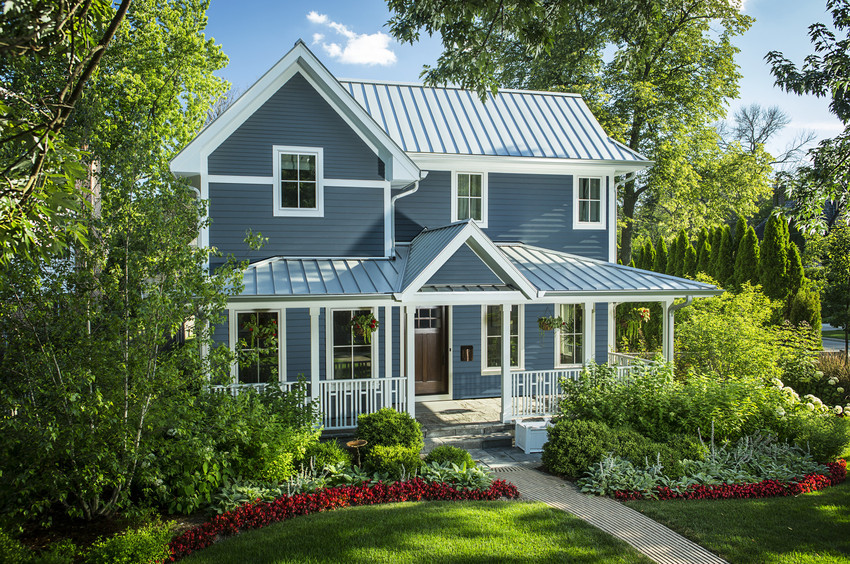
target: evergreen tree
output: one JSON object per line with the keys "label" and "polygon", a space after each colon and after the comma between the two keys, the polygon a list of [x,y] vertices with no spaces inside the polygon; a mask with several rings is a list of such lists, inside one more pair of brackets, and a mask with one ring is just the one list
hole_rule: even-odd
{"label": "evergreen tree", "polygon": [[717,271],[717,279],[725,288],[734,284],[734,271],[733,252],[732,248],[733,242],[733,238],[729,226],[725,225],[722,230],[720,249],[718,256]]}
{"label": "evergreen tree", "polygon": [[785,300],[788,294],[789,283],[788,276],[788,247],[787,226],[784,218],[778,215],[774,215],[769,218],[766,226],[760,251],[759,274],[764,293],[773,300]]}
{"label": "evergreen tree", "polygon": [[639,267],[645,270],[651,271],[655,262],[656,258],[656,252],[654,247],[651,242],[648,238],[645,242],[643,250],[641,254],[642,263]]}
{"label": "evergreen tree", "polygon": [[698,254],[698,260],[696,269],[697,273],[702,273],[710,275],[710,260],[712,252],[711,245],[707,237]]}
{"label": "evergreen tree", "polygon": [[652,270],[656,272],[663,273],[665,272],[668,258],[668,252],[666,243],[663,237],[659,237],[656,247],[655,259]]}
{"label": "evergreen tree", "polygon": [[694,247],[689,242],[685,254],[683,272],[683,276],[694,278],[696,274],[697,264],[697,253]]}
{"label": "evergreen tree", "polygon": [[759,249],[758,240],[753,227],[749,227],[739,245],[736,253],[735,268],[735,284],[739,287],[748,282],[753,285],[759,284]]}
{"label": "evergreen tree", "polygon": [[711,238],[711,251],[710,262],[708,266],[709,270],[707,273],[713,278],[718,279],[718,269],[721,243],[722,239],[722,228],[718,227],[713,230]]}
{"label": "evergreen tree", "polygon": [[789,251],[788,256],[788,288],[791,295],[796,294],[803,284],[805,276],[800,254],[797,245],[789,241],[788,246]]}

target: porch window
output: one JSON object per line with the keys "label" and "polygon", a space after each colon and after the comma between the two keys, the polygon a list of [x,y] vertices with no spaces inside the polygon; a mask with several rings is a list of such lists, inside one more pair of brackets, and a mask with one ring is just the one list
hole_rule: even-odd
{"label": "porch window", "polygon": [[603,188],[603,178],[579,177],[577,181],[577,186],[574,192],[574,228],[580,229],[595,228],[605,228],[605,192]]}
{"label": "porch window", "polygon": [[560,316],[564,321],[564,326],[558,330],[556,335],[558,346],[556,362],[557,366],[571,366],[583,364],[583,346],[584,342],[583,327],[583,306],[579,304],[560,304]]}
{"label": "porch window", "polygon": [[269,383],[278,381],[278,375],[279,371],[278,362],[279,357],[278,312],[246,312],[237,314],[237,382],[248,384]]}
{"label": "porch window", "polygon": [[457,172],[453,174],[452,191],[452,221],[458,221],[471,218],[481,227],[487,227],[487,175],[482,173],[473,173]]}
{"label": "porch window", "polygon": [[[484,339],[485,361],[484,371],[496,372],[501,369],[502,339],[502,308],[498,305],[485,307],[482,334]],[[522,363],[523,324],[522,305],[512,305],[510,311],[510,359],[512,368],[520,368]]]}
{"label": "porch window", "polygon": [[333,379],[363,379],[372,377],[373,346],[377,336],[373,335],[371,344],[365,342],[365,337],[361,335],[356,335],[351,325],[351,320],[358,316],[373,313],[373,309],[360,309],[356,310],[332,310],[332,321],[331,340],[333,375]]}
{"label": "porch window", "polygon": [[274,151],[275,199],[275,215],[321,216],[323,211],[322,174],[322,159],[323,153],[321,148],[275,146]]}

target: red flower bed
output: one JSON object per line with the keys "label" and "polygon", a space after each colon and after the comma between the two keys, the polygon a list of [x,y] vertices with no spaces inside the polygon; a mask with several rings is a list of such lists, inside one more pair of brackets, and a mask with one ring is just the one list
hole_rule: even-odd
{"label": "red flower bed", "polygon": [[[695,485],[688,487],[684,492],[676,492],[666,487],[656,487],[653,493],[659,499],[730,499],[753,498],[795,495],[814,491],[843,482],[846,478],[847,470],[847,463],[844,459],[828,464],[830,475],[826,476],[822,474],[808,474],[801,481],[785,483],[774,480],[765,480],[759,483],[747,484]],[[640,491],[616,491],[615,498],[620,501],[636,500],[645,498]]]}
{"label": "red flower bed", "polygon": [[427,483],[419,477],[408,481],[391,484],[360,485],[329,488],[315,492],[282,497],[270,502],[260,502],[244,505],[235,510],[215,516],[208,522],[188,530],[171,541],[169,545],[172,562],[211,545],[221,537],[259,528],[300,515],[346,507],[409,501],[463,500],[496,500],[502,498],[517,498],[520,494],[515,486],[503,480],[495,480],[488,490],[459,490],[445,483]]}

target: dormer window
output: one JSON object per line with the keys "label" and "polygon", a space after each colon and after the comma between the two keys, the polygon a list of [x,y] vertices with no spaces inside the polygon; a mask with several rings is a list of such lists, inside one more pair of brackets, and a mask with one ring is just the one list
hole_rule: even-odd
{"label": "dormer window", "polygon": [[298,216],[319,217],[323,216],[323,148],[275,146],[273,151],[275,183],[274,203],[275,207],[274,216]]}
{"label": "dormer window", "polygon": [[597,177],[578,177],[574,191],[574,198],[573,225],[574,229],[605,229],[605,191],[603,185],[603,178]]}
{"label": "dormer window", "polygon": [[487,228],[487,175],[483,173],[455,172],[452,178],[452,222],[471,218],[481,227]]}

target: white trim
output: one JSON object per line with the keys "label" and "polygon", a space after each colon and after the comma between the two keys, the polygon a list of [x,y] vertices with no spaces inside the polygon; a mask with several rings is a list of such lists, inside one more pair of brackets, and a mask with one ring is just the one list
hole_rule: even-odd
{"label": "white trim", "polygon": [[207,180],[209,183],[232,184],[261,185],[275,185],[275,180],[274,176],[269,177],[257,176],[225,175],[206,175]]}
{"label": "white trim", "polygon": [[[334,348],[333,337],[333,312],[338,311],[370,310],[373,316],[376,315],[376,307],[372,306],[365,307],[364,306],[347,308],[341,307],[325,308],[325,342],[326,364],[326,380],[335,380],[333,366],[333,352]],[[379,377],[378,364],[379,355],[378,340],[380,337],[380,332],[377,338],[372,338],[369,344],[371,351],[371,378],[375,378]]]}
{"label": "white trim", "polygon": [[546,157],[528,157],[477,155],[461,155],[407,152],[413,161],[423,170],[438,170],[442,171],[461,170],[484,170],[491,172],[569,175],[580,169],[581,174],[597,175],[606,174],[610,171],[620,174],[644,170],[654,162],[576,159],[569,159]]}
{"label": "white trim", "polygon": [[567,364],[561,364],[560,359],[561,329],[557,327],[554,332],[554,369],[573,369],[581,367],[586,356],[587,343],[586,326],[587,309],[584,302],[577,302],[573,301],[568,303],[554,303],[557,307],[555,318],[561,315],[561,306],[566,305],[581,306],[582,308],[582,349],[582,362]]}
{"label": "white trim", "polygon": [[[273,215],[277,217],[324,217],[323,147],[312,147],[277,145],[272,145],[273,169]],[[282,208],[281,196],[280,159],[281,155],[307,155],[316,157],[316,208]]]}
{"label": "white trim", "polygon": [[466,218],[458,218],[458,175],[462,174],[469,175],[477,175],[481,176],[481,203],[482,207],[481,220],[472,219],[481,229],[486,229],[488,225],[488,210],[489,206],[488,191],[488,173],[480,171],[451,170],[451,222],[462,221]]}
{"label": "white trim", "polygon": [[[606,219],[607,213],[607,197],[606,176],[573,175],[572,198],[573,217],[572,226],[573,230],[602,230],[606,229],[607,223]],[[599,208],[599,216],[600,220],[596,222],[582,222],[579,218],[579,184],[582,179],[595,180],[599,180],[600,185],[599,195],[600,193]]]}
{"label": "white trim", "polygon": [[[481,324],[481,374],[490,375],[503,373],[502,366],[496,367],[487,367],[486,328],[486,312],[488,306],[500,305],[504,305],[504,295],[502,301],[495,304],[485,304],[480,306]],[[511,309],[514,305],[518,307],[518,365],[514,366],[510,366],[510,370],[520,371],[524,370],[525,318],[524,305],[520,303],[507,304]]]}

